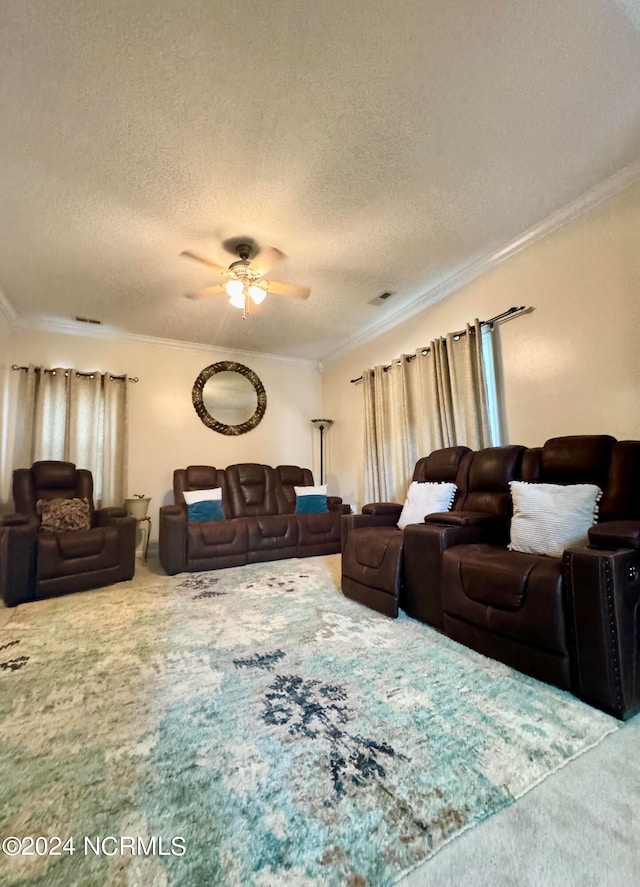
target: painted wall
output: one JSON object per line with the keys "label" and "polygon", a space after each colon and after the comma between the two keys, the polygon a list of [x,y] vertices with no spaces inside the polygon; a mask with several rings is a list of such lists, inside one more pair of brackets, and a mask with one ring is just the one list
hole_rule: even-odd
{"label": "painted wall", "polygon": [[6,495],[10,491],[10,487],[7,483],[7,479],[10,474],[9,458],[10,454],[10,444],[12,433],[10,417],[10,407],[8,394],[11,374],[8,347],[12,331],[10,321],[2,309],[2,295],[0,292],[0,514],[2,510],[2,504]]}
{"label": "painted wall", "polygon": [[[173,469],[191,464],[208,464],[223,467],[236,462],[253,461],[269,464],[295,464],[311,467],[316,475],[319,470],[318,433],[309,422],[321,412],[321,377],[315,365],[309,362],[280,360],[261,356],[192,347],[177,347],[134,340],[105,339],[39,331],[18,330],[11,335],[3,350],[2,361],[5,365],[34,363],[45,366],[71,366],[82,371],[99,370],[139,377],[140,381],[130,387],[129,462],[129,492],[152,496],[149,513],[153,522],[152,542],[157,539],[157,513],[160,505],[173,502],[172,487]],[[267,394],[267,411],[258,427],[239,437],[224,436],[206,427],[195,413],[191,400],[192,385],[202,369],[212,363],[230,358],[250,367],[261,378]],[[5,511],[10,504],[10,478],[5,471],[2,491]],[[15,391],[18,373],[10,372],[10,386]]]}
{"label": "painted wall", "polygon": [[450,297],[426,309],[372,341],[327,364],[323,377],[324,412],[336,421],[330,432],[331,446],[330,469],[332,481],[346,501],[363,505],[363,423],[362,386],[349,383],[364,370],[426,345],[432,338],[463,328],[468,320],[492,317],[513,305],[531,305],[535,310],[498,326],[498,341],[504,384],[506,442],[537,446],[551,436],[582,433],[609,433],[619,438],[640,438],[640,349],[637,338],[640,315],[640,183],[519,252]]}

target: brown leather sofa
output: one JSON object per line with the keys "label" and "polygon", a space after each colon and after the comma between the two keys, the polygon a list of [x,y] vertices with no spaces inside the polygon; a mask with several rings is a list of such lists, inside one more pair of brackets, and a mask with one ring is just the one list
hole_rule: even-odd
{"label": "brown leather sofa", "polygon": [[[0,594],[8,607],[51,596],[101,587],[133,578],[135,569],[135,546],[136,522],[124,508],[114,507],[95,510],[93,498],[93,479],[90,471],[76,468],[75,464],[62,461],[38,461],[29,469],[18,469],[13,472],[13,495],[16,512],[4,517],[0,531]],[[38,514],[37,500],[48,502],[55,499],[69,500],[85,498],[88,502],[88,528],[55,532],[41,532],[42,517]]]}
{"label": "brown leather sofa", "polygon": [[[313,486],[313,477],[309,469],[292,466],[273,467],[256,463],[241,463],[221,469],[211,466],[192,466],[175,470],[173,475],[174,505],[162,506],[159,513],[159,557],[164,570],[171,575],[185,571],[210,570],[270,560],[338,553],[340,548],[342,514],[349,510],[340,497],[328,496],[328,512],[297,515],[294,486]],[[208,490],[220,487],[225,520],[189,521],[184,495],[186,491]]]}
{"label": "brown leather sofa", "polygon": [[640,441],[617,442],[610,436],[570,436],[548,440],[543,447],[527,450],[522,459],[521,479],[534,483],[566,484],[591,483],[602,488],[598,523],[589,532],[589,546],[567,549],[561,558],[508,550],[506,538],[496,539],[493,527],[481,525],[471,514],[467,522],[463,512],[428,517],[425,525],[408,527],[405,533],[405,559],[408,601],[420,602],[418,616],[460,642],[535,677],[567,689],[584,700],[622,719],[640,710],[640,647],[638,641],[640,601]]}
{"label": "brown leather sofa", "polygon": [[[397,525],[403,507],[401,503],[385,502],[365,504],[360,515],[346,515],[342,521],[342,590],[345,595],[386,615],[396,618],[403,584],[403,559],[402,554],[404,533]],[[456,483],[458,487],[454,504],[463,494],[471,451],[465,446],[440,449],[419,460],[414,469],[412,481],[438,483]]]}

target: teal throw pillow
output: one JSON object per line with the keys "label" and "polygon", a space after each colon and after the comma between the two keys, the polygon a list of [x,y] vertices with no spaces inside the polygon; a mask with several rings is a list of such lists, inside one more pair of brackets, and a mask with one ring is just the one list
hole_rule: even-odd
{"label": "teal throw pillow", "polygon": [[206,500],[192,503],[188,505],[188,520],[198,522],[225,520],[225,515],[221,501]]}
{"label": "teal throw pillow", "polygon": [[301,514],[322,513],[328,511],[327,496],[320,494],[313,494],[311,495],[297,495],[296,500],[296,513]]}

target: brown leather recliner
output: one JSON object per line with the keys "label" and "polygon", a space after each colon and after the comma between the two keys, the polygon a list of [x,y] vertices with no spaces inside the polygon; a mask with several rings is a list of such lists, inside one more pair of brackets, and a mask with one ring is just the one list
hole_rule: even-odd
{"label": "brown leather recliner", "polygon": [[[403,531],[396,526],[404,506],[398,503],[378,502],[365,505],[360,515],[345,515],[342,520],[342,592],[348,597],[366,605],[388,616],[397,617],[403,583]],[[455,482],[458,486],[456,500],[463,496],[466,479],[466,468],[471,451],[466,447],[451,447],[437,450],[419,460],[415,466],[412,481],[423,482]]]}
{"label": "brown leather recliner", "polygon": [[[50,596],[96,588],[133,578],[135,568],[136,521],[122,506],[95,510],[93,498],[93,479],[90,471],[76,468],[75,463],[59,461],[38,461],[29,469],[18,469],[13,472],[13,494],[16,513],[5,516],[0,533],[0,592],[6,604],[12,606]],[[79,499],[87,499],[90,526],[86,529],[46,532],[41,531],[41,520],[37,506],[38,500]]]}
{"label": "brown leather recliner", "polygon": [[449,548],[442,553],[441,587],[444,630],[450,637],[533,676],[572,691],[589,702],[623,719],[640,708],[640,653],[637,640],[640,585],[640,441],[618,442],[608,436],[574,436],[550,439],[542,448],[528,452],[523,480],[557,484],[593,483],[603,490],[598,524],[589,532],[590,547],[568,549],[561,558],[508,550],[506,545],[488,541],[478,541]]}
{"label": "brown leather recliner", "polygon": [[441,582],[442,552],[453,546],[482,540],[505,544],[508,538],[509,519],[512,511],[509,482],[521,477],[525,446],[509,445],[502,447],[492,447],[469,453],[458,479],[459,492],[449,512],[429,515],[422,524],[411,525],[406,528],[404,539],[404,558],[405,580],[401,606],[410,615],[439,629],[443,629],[443,615]]}

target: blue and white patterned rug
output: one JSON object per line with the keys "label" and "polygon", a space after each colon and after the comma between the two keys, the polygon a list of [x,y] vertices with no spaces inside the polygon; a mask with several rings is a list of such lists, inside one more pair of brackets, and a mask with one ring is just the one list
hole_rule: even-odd
{"label": "blue and white patterned rug", "polygon": [[138,885],[200,887],[384,887],[427,859],[452,838],[501,809],[618,727],[616,721],[569,696],[461,647],[412,619],[389,620],[343,597],[338,587],[339,556],[272,563],[175,577],[146,573],[133,582],[19,607],[0,633],[0,836],[5,842],[0,883],[10,885]]}

